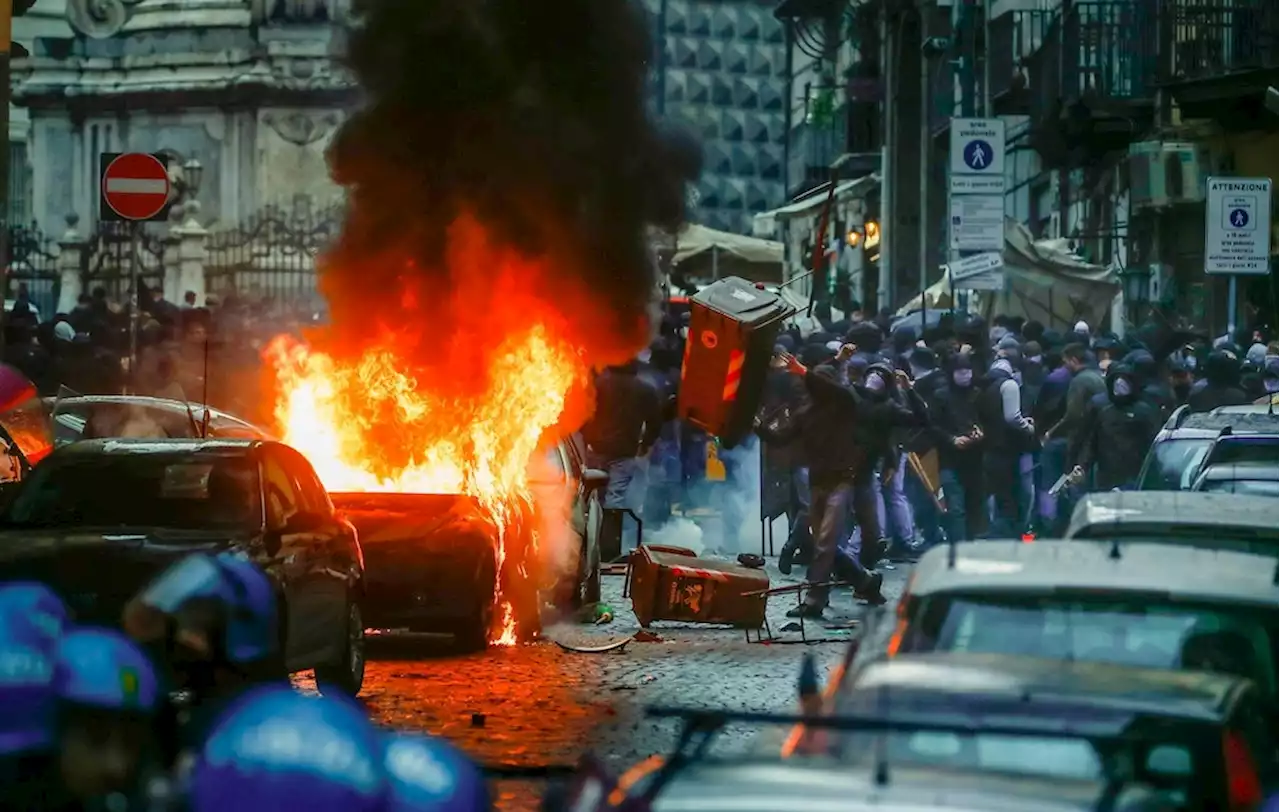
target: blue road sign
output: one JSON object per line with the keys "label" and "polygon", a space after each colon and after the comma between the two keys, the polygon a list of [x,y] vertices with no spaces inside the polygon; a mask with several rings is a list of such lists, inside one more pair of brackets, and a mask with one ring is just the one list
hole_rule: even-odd
{"label": "blue road sign", "polygon": [[988,142],[980,139],[971,140],[965,147],[963,155],[965,163],[971,170],[980,171],[987,169],[991,163],[994,155],[994,150]]}
{"label": "blue road sign", "polygon": [[1246,210],[1237,208],[1232,210],[1229,215],[1229,221],[1234,228],[1241,229],[1246,228],[1249,223],[1249,215]]}

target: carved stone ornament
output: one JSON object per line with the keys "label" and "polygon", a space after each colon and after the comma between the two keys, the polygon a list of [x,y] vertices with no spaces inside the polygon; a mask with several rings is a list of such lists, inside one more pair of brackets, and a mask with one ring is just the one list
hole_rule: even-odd
{"label": "carved stone ornament", "polygon": [[78,34],[88,37],[102,39],[111,37],[119,32],[131,16],[133,7],[141,0],[66,0],[66,20]]}
{"label": "carved stone ornament", "polygon": [[327,58],[315,59],[299,58],[271,59],[271,86],[288,90],[344,90],[354,88],[355,84],[353,78]]}
{"label": "carved stone ornament", "polygon": [[331,112],[316,112],[310,113],[295,111],[288,112],[266,112],[262,119],[276,134],[286,141],[299,146],[305,146],[321,140],[339,124],[338,114]]}

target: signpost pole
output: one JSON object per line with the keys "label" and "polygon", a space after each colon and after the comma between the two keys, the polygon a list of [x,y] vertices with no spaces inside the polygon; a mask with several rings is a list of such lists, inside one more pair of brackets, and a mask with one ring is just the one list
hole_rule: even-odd
{"label": "signpost pole", "polygon": [[131,383],[137,380],[138,358],[138,337],[140,321],[140,300],[139,281],[140,277],[139,254],[141,247],[141,222],[135,221],[130,223],[130,282],[131,296],[129,322],[130,338],[129,372],[126,385],[132,390]]}
{"label": "signpost pole", "polygon": [[1227,311],[1227,336],[1233,336],[1236,329],[1236,321],[1238,309],[1238,274],[1232,274],[1228,276]]}

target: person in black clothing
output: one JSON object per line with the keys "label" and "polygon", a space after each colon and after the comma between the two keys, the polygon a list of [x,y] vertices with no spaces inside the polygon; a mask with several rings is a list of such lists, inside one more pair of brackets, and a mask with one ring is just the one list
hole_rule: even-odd
{"label": "person in black clothing", "polygon": [[1091,466],[1094,471],[1094,486],[1097,491],[1131,487],[1136,483],[1147,450],[1160,428],[1162,420],[1158,407],[1143,395],[1140,381],[1131,368],[1117,363],[1108,377],[1108,401],[1090,414],[1072,476],[1076,480],[1082,479]]}
{"label": "person in black clothing", "polygon": [[[856,514],[865,538],[879,538],[871,488],[866,486],[874,465],[858,422],[867,422],[870,407],[862,393],[845,383],[839,367],[853,355],[853,346],[844,345],[834,361],[810,369],[788,353],[778,356],[778,363],[794,375],[802,376],[810,399],[808,407],[788,426],[775,428],[761,423],[756,428],[765,440],[781,444],[797,439],[810,472],[810,516],[814,546],[813,558],[806,575],[809,583],[824,584],[832,578],[839,543],[849,535],[846,521],[851,512]],[[883,576],[866,571],[856,560],[851,563],[854,570],[854,594],[878,605],[886,602],[880,590]],[[788,616],[821,617],[828,602],[829,586],[814,586],[808,592],[804,603]]]}
{"label": "person in black clothing", "polygon": [[947,509],[945,520],[948,538],[955,541],[974,540],[982,532],[984,524],[985,491],[983,481],[982,431],[979,425],[978,396],[971,356],[967,353],[958,353],[950,357],[946,372],[948,379],[947,386],[936,391],[930,404],[931,430],[939,453],[940,478]]}
{"label": "person in black clothing", "polygon": [[1206,412],[1221,406],[1242,405],[1250,402],[1248,397],[1239,384],[1241,366],[1238,355],[1227,350],[1220,349],[1210,352],[1205,363],[1205,386],[1190,393],[1187,400],[1190,412]]}
{"label": "person in black clothing", "polygon": [[[790,574],[797,560],[805,562],[811,559],[812,535],[810,530],[808,469],[799,449],[793,444],[766,443],[761,454],[767,453],[771,464],[783,470],[787,480],[790,498],[787,513],[789,530],[787,538],[779,554],[778,568],[784,574]],[[764,403],[761,410],[766,422],[775,418],[782,421],[792,420],[808,407],[808,395],[802,382],[784,368],[773,368],[767,376]],[[781,343],[775,347],[775,356],[779,357],[789,350]]]}

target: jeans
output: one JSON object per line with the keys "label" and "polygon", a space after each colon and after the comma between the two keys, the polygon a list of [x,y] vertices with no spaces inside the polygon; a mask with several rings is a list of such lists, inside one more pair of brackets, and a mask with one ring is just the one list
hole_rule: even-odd
{"label": "jeans", "polygon": [[[647,486],[648,458],[623,458],[606,462],[601,467],[608,473],[609,478],[604,490],[603,508],[629,508],[639,516],[644,505]],[[622,521],[622,548],[624,552],[634,548],[635,540],[638,536],[638,525],[630,515],[624,515]]]}
{"label": "jeans", "polygon": [[942,541],[941,517],[933,498],[927,487],[913,471],[905,475],[904,482],[905,493],[914,521],[915,526],[920,532],[924,548],[932,547]]}
{"label": "jeans", "polygon": [[[813,559],[806,572],[807,581],[811,583],[824,583],[831,580],[835,569],[837,551],[841,543],[850,537],[848,519],[851,513],[856,513],[860,525],[867,526],[875,521],[872,491],[869,487],[858,488],[846,481],[813,483],[811,487],[811,513],[814,536],[814,550]],[[810,588],[806,597],[806,604],[815,608],[825,608],[829,598],[829,587],[818,586]],[[854,581],[857,587],[863,586],[868,578],[867,571],[858,563],[856,554],[850,564],[856,574]]]}
{"label": "jeans", "polygon": [[1019,505],[1019,523],[1015,529],[1019,535],[1031,524],[1035,515],[1036,494],[1037,454],[1026,453],[1019,456],[1018,463],[1019,469],[1019,487],[1018,491]]}
{"label": "jeans", "polygon": [[1039,484],[1037,492],[1037,512],[1043,530],[1056,538],[1064,528],[1059,520],[1061,502],[1058,496],[1050,495],[1049,491],[1066,471],[1067,439],[1055,438],[1046,443],[1040,453]]}
{"label": "jeans", "polygon": [[982,514],[986,502],[982,479],[982,468],[976,464],[970,466],[955,468],[941,468],[940,473],[941,486],[947,503],[946,530],[949,539],[957,542],[974,540],[982,531]]}
{"label": "jeans", "polygon": [[789,514],[789,531],[786,545],[801,553],[808,552],[812,545],[812,534],[810,526],[810,497],[809,468],[802,466],[795,466],[790,473],[792,502]]}
{"label": "jeans", "polygon": [[914,540],[914,528],[911,509],[904,491],[904,481],[906,462],[904,454],[898,453],[892,478],[886,481],[882,476],[872,477],[872,488],[876,498],[877,523],[882,532],[891,539],[894,545],[902,547],[912,544]]}
{"label": "jeans", "polygon": [[983,459],[985,483],[992,499],[993,507],[988,537],[995,539],[1014,538],[1020,536],[1023,528],[1019,526],[1023,519],[1021,494],[1022,480],[1019,459],[1021,455],[1002,451],[986,452]]}

